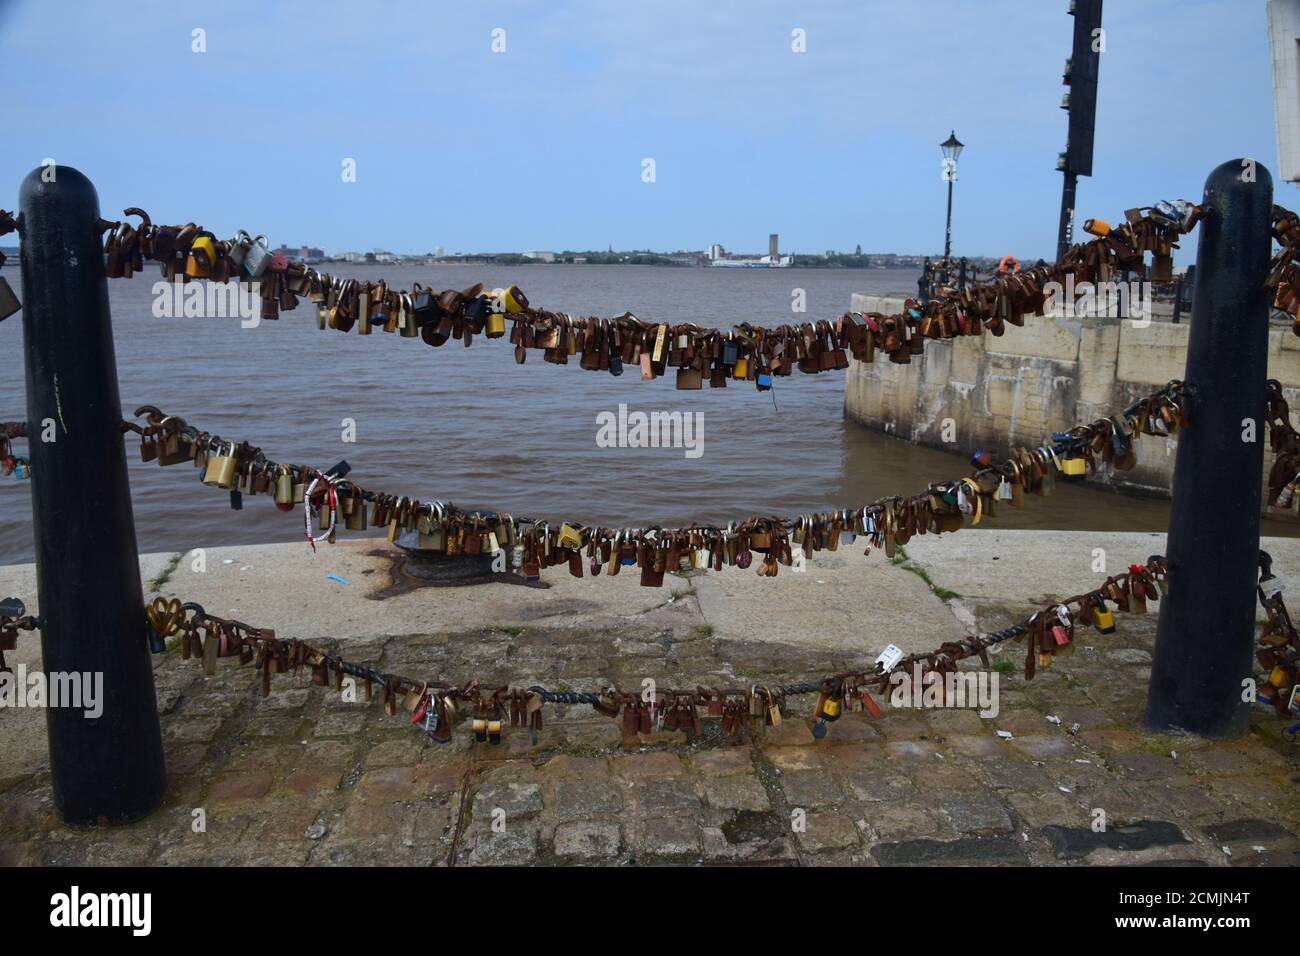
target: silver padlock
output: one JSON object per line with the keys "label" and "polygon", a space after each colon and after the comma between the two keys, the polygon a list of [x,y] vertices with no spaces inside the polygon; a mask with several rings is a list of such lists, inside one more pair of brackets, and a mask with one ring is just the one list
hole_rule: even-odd
{"label": "silver padlock", "polygon": [[244,230],[240,230],[230,242],[230,246],[227,256],[232,271],[236,272],[242,270],[248,251],[253,243],[252,237]]}
{"label": "silver padlock", "polygon": [[259,235],[252,240],[251,245],[247,248],[243,264],[244,271],[251,278],[258,278],[263,275],[270,263],[272,258],[265,235]]}

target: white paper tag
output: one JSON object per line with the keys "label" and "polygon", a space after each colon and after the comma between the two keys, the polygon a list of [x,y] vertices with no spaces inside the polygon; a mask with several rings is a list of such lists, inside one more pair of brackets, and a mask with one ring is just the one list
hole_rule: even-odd
{"label": "white paper tag", "polygon": [[883,671],[890,671],[896,666],[903,657],[903,651],[891,642],[878,657],[875,663],[881,666]]}

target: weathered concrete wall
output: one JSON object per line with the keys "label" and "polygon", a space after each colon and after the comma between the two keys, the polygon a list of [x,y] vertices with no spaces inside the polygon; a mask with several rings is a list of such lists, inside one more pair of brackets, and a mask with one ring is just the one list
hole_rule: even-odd
{"label": "weathered concrete wall", "polygon": [[[1171,324],[1168,306],[1157,305],[1146,329],[1117,318],[1030,318],[1022,328],[1008,326],[1005,335],[927,341],[924,353],[909,365],[896,365],[881,355],[872,365],[852,361],[846,373],[845,410],[850,420],[921,444],[968,455],[981,446],[1001,458],[1013,447],[1040,443],[1057,431],[1113,413],[1185,372],[1188,324]],[[1138,444],[1139,464],[1131,471],[1118,473],[1112,482],[1125,491],[1168,496],[1177,439],[1143,437]],[[1281,380],[1289,403],[1297,404],[1300,388],[1300,338],[1279,327],[1269,332],[1269,377]],[[851,298],[854,311],[902,312],[904,300],[857,293]],[[944,440],[944,420],[952,419],[951,443]],[[1260,441],[1268,441],[1261,427]]]}

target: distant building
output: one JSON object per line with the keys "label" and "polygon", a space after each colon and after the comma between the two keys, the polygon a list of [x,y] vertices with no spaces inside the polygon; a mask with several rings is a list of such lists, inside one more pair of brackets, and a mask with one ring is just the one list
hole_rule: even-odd
{"label": "distant building", "polygon": [[549,251],[527,251],[522,253],[523,258],[538,261],[550,263],[555,262],[556,258],[556,253]]}
{"label": "distant building", "polygon": [[769,257],[774,260],[778,259],[778,234],[769,234]]}

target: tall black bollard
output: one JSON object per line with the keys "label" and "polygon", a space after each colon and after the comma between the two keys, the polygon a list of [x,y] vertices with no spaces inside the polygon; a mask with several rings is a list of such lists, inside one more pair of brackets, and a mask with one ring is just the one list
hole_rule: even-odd
{"label": "tall black bollard", "polygon": [[92,183],[74,168],[40,167],[25,177],[20,194],[21,271],[23,284],[23,324],[35,547],[44,670],[49,674],[100,675],[102,713],[88,718],[86,708],[48,707],[47,721],[54,800],[60,815],[70,824],[121,823],[144,817],[162,801],[166,779],[128,481],[110,313],[100,242],[98,197]]}
{"label": "tall black bollard", "polygon": [[[1245,733],[1252,705],[1243,699],[1243,680],[1250,677],[1258,570],[1259,522],[1265,431],[1265,397],[1269,295],[1264,288],[1271,248],[1270,217],[1273,191],[1270,173],[1261,165],[1232,161],[1217,167],[1206,181],[1184,383],[1190,427],[1180,433],[1173,480],[1173,496],[1166,549],[1170,585],[1162,600],[1145,723],[1152,730],[1184,730],[1212,738]],[[1243,181],[1243,173],[1253,173],[1253,181]]]}

